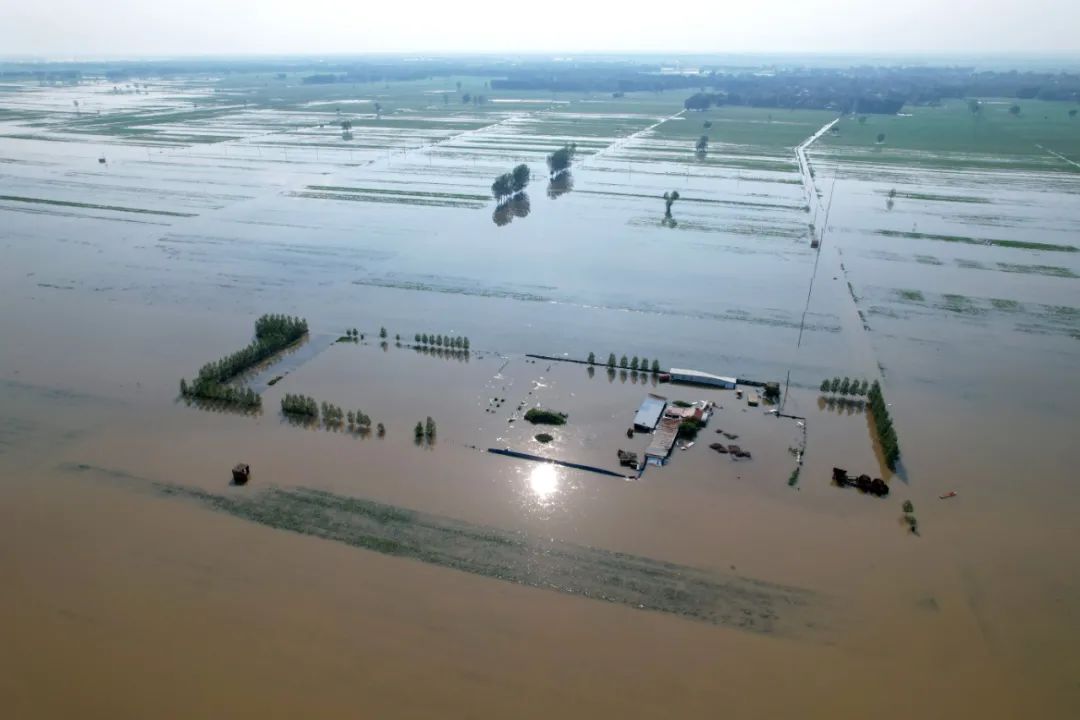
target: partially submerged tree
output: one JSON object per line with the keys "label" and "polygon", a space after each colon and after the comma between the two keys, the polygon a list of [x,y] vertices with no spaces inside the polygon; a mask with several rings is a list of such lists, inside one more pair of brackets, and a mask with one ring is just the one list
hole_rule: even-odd
{"label": "partially submerged tree", "polygon": [[697,154],[704,154],[707,150],[709,142],[709,139],[707,135],[702,135],[696,143],[695,147]]}
{"label": "partially submerged tree", "polygon": [[511,184],[513,193],[519,193],[523,191],[529,182],[531,174],[530,170],[526,164],[520,164],[513,169],[511,176]]}
{"label": "partially submerged tree", "polygon": [[576,150],[576,144],[572,143],[568,143],[548,156],[547,161],[550,176],[553,178],[569,170]]}
{"label": "partially submerged tree", "polygon": [[681,198],[677,190],[664,193],[663,198],[665,201],[665,218],[671,218],[672,216],[671,209],[674,202]]}

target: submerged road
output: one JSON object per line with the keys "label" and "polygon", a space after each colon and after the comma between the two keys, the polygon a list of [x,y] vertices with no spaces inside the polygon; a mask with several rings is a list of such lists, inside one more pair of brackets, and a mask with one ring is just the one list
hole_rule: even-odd
{"label": "submerged road", "polygon": [[664,123],[681,117],[687,111],[681,110],[674,114],[660,119],[651,125],[641,130],[616,140],[609,145],[583,159],[579,164],[582,166],[586,165],[589,161],[611,151],[622,147],[639,137],[654,130],[657,127]]}
{"label": "submerged road", "polygon": [[[820,199],[817,195],[816,188],[806,153],[807,149],[823,135],[839,122],[839,117],[824,125],[814,134],[797,146],[795,151],[801,174],[808,207],[812,207],[816,200],[819,210],[822,209]],[[824,228],[822,228],[822,236],[824,233]]]}

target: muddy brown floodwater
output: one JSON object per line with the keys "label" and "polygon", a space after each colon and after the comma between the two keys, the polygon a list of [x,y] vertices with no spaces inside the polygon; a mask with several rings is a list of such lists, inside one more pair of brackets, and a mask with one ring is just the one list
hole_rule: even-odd
{"label": "muddy brown floodwater", "polygon": [[[532,192],[530,214],[498,228],[481,200],[492,176],[524,155],[539,167],[550,144],[540,116],[505,120],[388,158],[381,149],[286,159],[247,136],[227,143],[146,149],[92,136],[58,142],[11,137],[17,121],[0,122],[4,194],[0,243],[0,716],[16,718],[90,717],[881,717],[1072,718],[1080,713],[1075,443],[1080,383],[1079,253],[1080,183],[1075,176],[859,168],[809,148],[819,184],[809,212],[794,150],[768,170],[647,158],[658,139],[646,133],[596,141],[619,149],[582,158],[568,193]],[[310,340],[253,378],[263,409],[247,415],[178,400],[177,381],[250,340],[254,318],[267,311],[304,315],[312,327]],[[649,436],[624,434],[648,392],[718,405],[694,446],[633,480],[487,453],[503,447],[618,471],[617,448],[642,453]],[[582,357],[629,356],[785,385],[782,419],[723,390],[657,383],[655,377],[527,357],[528,353]],[[881,379],[902,447],[897,473],[884,469],[863,409],[826,404],[817,386],[833,375]],[[278,409],[284,393],[303,393],[385,423],[385,437],[290,422]],[[833,465],[886,478],[892,494],[881,500],[829,483]],[[468,358],[411,349],[415,332],[469,336]],[[568,413],[547,445],[521,415],[535,405]],[[659,195],[678,186],[677,227],[660,224]],[[753,451],[749,461],[708,449],[718,437]],[[412,427],[431,415],[439,425],[433,442],[415,442]],[[254,468],[248,486],[230,486],[229,468],[241,460]],[[389,191],[415,185],[430,193],[411,205]],[[908,533],[900,505],[912,501],[921,534]],[[65,89],[26,90],[43,108]],[[805,429],[806,455],[796,484],[789,480]],[[826,229],[820,254],[810,248],[807,226]],[[332,342],[352,326],[366,334],[362,343]],[[221,121],[242,134],[249,115]]]}

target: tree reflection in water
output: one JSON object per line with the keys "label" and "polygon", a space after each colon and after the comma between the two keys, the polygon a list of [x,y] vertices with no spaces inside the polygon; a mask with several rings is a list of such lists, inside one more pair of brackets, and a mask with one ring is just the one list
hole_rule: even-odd
{"label": "tree reflection in water", "polygon": [[554,177],[549,182],[547,193],[549,198],[555,199],[573,190],[574,184],[572,175],[568,170]]}
{"label": "tree reflection in water", "polygon": [[527,217],[531,211],[530,201],[527,193],[522,192],[515,195],[507,201],[497,205],[492,215],[492,221],[498,226],[504,226],[512,222],[515,217],[520,218]]}

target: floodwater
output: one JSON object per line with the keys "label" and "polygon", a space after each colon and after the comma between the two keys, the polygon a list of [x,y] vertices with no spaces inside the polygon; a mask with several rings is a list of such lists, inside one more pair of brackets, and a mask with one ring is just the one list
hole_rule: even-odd
{"label": "floodwater", "polygon": [[[816,182],[809,210],[793,148],[718,148],[706,160],[679,160],[676,142],[642,132],[678,109],[588,113],[585,102],[542,112],[525,102],[423,128],[355,127],[356,147],[344,148],[314,109],[244,110],[162,126],[142,145],[124,135],[71,132],[70,89],[29,88],[0,96],[0,105],[55,123],[43,129],[0,114],[0,334],[0,574],[6,631],[0,692],[10,717],[338,716],[364,712],[386,716],[848,717],[1074,717],[1080,707],[1079,580],[1069,559],[1080,548],[1071,442],[1077,431],[1080,252],[986,245],[980,238],[1075,247],[1080,218],[1077,176],[879,169],[810,147]],[[176,399],[178,379],[246,343],[261,312],[306,316],[313,338],[255,382],[281,374],[255,415],[203,409]],[[624,433],[645,392],[722,405],[694,446],[634,481],[488,454],[501,446],[616,469],[615,448],[642,450],[648,439]],[[787,483],[803,428],[738,401],[731,392],[667,385],[583,365],[528,359],[526,352],[582,358],[589,353],[653,357],[661,363],[786,384],[785,413],[805,418],[806,458],[796,485]],[[821,403],[817,385],[833,375],[882,379],[903,451],[897,475],[879,466],[866,414]],[[277,411],[286,391],[364,411],[388,427],[385,437],[294,424]],[[491,178],[524,160],[534,167],[529,214],[499,227],[485,198]],[[163,112],[206,90],[191,83],[149,97],[101,95],[102,112]],[[569,192],[546,192],[543,155],[577,136],[580,155]],[[350,515],[311,509],[313,496],[423,519],[376,532]],[[829,484],[833,465],[888,478],[893,492],[883,501]],[[652,578],[632,597],[693,600],[690,614],[629,600],[598,567]],[[466,360],[407,348],[417,332],[469,336],[473,351]],[[569,413],[547,446],[519,416],[533,403]],[[750,628],[707,619],[714,610],[774,610],[779,622]],[[755,457],[741,462],[709,450],[721,428]],[[411,427],[430,414],[439,424],[434,443],[415,443]],[[255,468],[249,487],[228,487],[228,469],[239,460]],[[442,558],[384,551],[386,539],[413,541]],[[662,192],[678,188],[674,227],[663,225]],[[913,501],[921,535],[907,533],[900,505]],[[678,587],[677,574],[708,580],[709,594]],[[330,342],[352,326],[366,334],[363,344]],[[820,253],[810,248],[810,222],[825,236]],[[597,583],[575,594],[571,577]],[[235,140],[195,143],[195,133]],[[801,601],[777,610],[783,592]]]}

